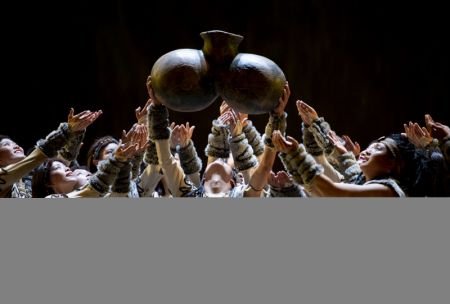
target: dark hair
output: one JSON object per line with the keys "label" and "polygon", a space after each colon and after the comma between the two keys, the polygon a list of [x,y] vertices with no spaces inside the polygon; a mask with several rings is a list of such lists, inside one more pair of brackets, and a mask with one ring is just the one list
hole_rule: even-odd
{"label": "dark hair", "polygon": [[114,138],[113,137],[108,135],[97,139],[94,142],[89,149],[89,150],[87,154],[87,170],[93,173],[97,172],[97,167],[93,164],[94,160],[99,160],[99,157],[101,152],[104,147],[111,143],[119,144],[119,141]]}
{"label": "dark hair", "polygon": [[32,198],[43,198],[51,194],[55,193],[52,188],[48,186],[50,179],[50,175],[52,164],[56,161],[62,161],[56,158],[52,158],[47,160],[35,169],[32,174]]}
{"label": "dark hair", "polygon": [[1,135],[0,133],[0,142],[4,139],[12,139],[10,137],[6,135]]}
{"label": "dark hair", "polygon": [[438,174],[436,165],[426,154],[422,149],[418,149],[411,143],[407,137],[399,133],[395,133],[388,136],[388,137],[395,141],[397,147],[400,155],[395,158],[400,160],[400,169],[398,172],[397,176],[392,176],[399,181],[400,185],[408,196],[422,197],[427,196],[433,196]]}

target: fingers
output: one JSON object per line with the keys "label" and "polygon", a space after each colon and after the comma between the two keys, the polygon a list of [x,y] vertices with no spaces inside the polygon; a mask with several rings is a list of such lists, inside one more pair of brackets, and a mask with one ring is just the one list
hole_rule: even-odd
{"label": "fingers", "polygon": [[68,121],[69,121],[73,118],[74,112],[74,108],[70,108],[68,117]]}

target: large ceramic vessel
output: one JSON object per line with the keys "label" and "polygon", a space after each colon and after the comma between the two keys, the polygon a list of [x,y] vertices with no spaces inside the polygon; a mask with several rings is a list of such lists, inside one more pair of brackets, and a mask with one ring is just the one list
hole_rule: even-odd
{"label": "large ceramic vessel", "polygon": [[204,41],[203,50],[187,49],[178,49],[161,56],[155,63],[151,72],[153,89],[157,98],[170,109],[183,112],[193,112],[202,110],[211,105],[219,96],[226,101],[237,111],[249,114],[257,114],[266,113],[275,108],[281,95],[286,79],[281,69],[271,60],[265,57],[254,54],[238,53],[238,47],[243,38],[242,36],[222,31],[207,31],[200,34]]}

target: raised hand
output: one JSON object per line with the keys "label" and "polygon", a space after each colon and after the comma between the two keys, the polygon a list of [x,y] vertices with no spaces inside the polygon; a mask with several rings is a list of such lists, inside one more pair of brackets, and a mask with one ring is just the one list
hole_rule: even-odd
{"label": "raised hand", "polygon": [[74,110],[72,107],[69,112],[67,121],[70,129],[71,131],[76,132],[84,130],[90,125],[102,114],[102,110],[91,112],[90,110],[86,110],[78,114],[74,115]]}
{"label": "raised hand", "polygon": [[327,136],[335,148],[338,153],[343,154],[347,152],[348,152],[344,145],[344,142],[339,138],[335,132],[330,130],[327,135]]}
{"label": "raised hand", "polygon": [[146,103],[142,109],[141,109],[140,105],[139,107],[135,109],[135,114],[137,122],[144,125],[148,122],[147,121],[148,108],[152,102],[151,98],[150,100],[149,98]]}
{"label": "raised hand", "polygon": [[404,127],[405,133],[410,142],[415,146],[419,148],[424,148],[430,144],[433,140],[433,138],[428,131],[429,130],[425,127],[420,127],[418,123],[414,123],[410,122],[408,124],[404,124]]}
{"label": "raised hand", "polygon": [[223,117],[223,122],[230,127],[231,135],[234,136],[241,134],[242,132],[243,125],[236,112],[232,109],[229,110],[220,117]]}
{"label": "raised hand", "polygon": [[220,107],[220,112],[219,110],[220,115],[222,115],[226,112],[230,110],[231,108],[225,100],[223,100]]}
{"label": "raised hand", "polygon": [[186,147],[189,143],[189,140],[191,140],[195,126],[189,126],[189,122],[186,122],[186,125],[182,124],[179,127],[179,144],[181,148],[182,148]]}
{"label": "raised hand", "polygon": [[156,105],[160,105],[162,104],[156,97],[153,90],[151,76],[148,76],[146,84],[148,93],[149,93],[150,99],[151,104]]}
{"label": "raised hand", "polygon": [[310,126],[315,120],[319,118],[319,117],[315,109],[304,102],[300,100],[297,100],[296,103],[297,108],[300,116],[302,120],[306,126]]}
{"label": "raised hand", "polygon": [[358,157],[360,153],[361,149],[361,148],[358,142],[353,142],[349,136],[345,135],[343,135],[342,138],[343,139],[345,143],[344,146],[347,150],[348,151],[352,152],[355,156],[356,157]]}
{"label": "raised hand", "polygon": [[299,145],[298,141],[291,137],[290,136],[284,137],[279,130],[275,130],[272,135],[272,141],[274,146],[276,150],[280,152],[287,153],[291,152],[297,149]]}
{"label": "raised hand", "polygon": [[291,92],[289,86],[288,81],[286,81],[283,89],[282,94],[279,99],[278,105],[273,110],[274,113],[281,116],[284,112],[284,110],[288,102]]}
{"label": "raised hand", "polygon": [[436,139],[441,140],[446,137],[450,137],[450,130],[449,126],[443,124],[438,122],[434,122],[434,121],[429,114],[425,114],[425,121],[427,129],[431,136]]}
{"label": "raised hand", "polygon": [[138,144],[134,143],[131,141],[125,144],[120,139],[118,147],[115,152],[114,156],[117,160],[125,162],[125,161],[129,160],[136,154],[139,149]]}
{"label": "raised hand", "polygon": [[278,188],[286,188],[292,185],[293,184],[293,180],[292,179],[288,173],[284,171],[278,171],[276,174],[272,171],[271,170],[268,180],[268,184],[273,187]]}
{"label": "raised hand", "polygon": [[135,123],[127,133],[124,129],[122,132],[122,135],[121,140],[123,144],[127,144],[130,142],[135,143],[140,147],[141,147],[147,143],[148,139],[148,132],[147,127],[141,124]]}

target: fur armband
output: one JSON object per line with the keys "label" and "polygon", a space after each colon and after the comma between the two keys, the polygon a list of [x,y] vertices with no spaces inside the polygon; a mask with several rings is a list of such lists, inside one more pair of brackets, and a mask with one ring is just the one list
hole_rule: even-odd
{"label": "fur armband", "polygon": [[122,193],[126,193],[130,192],[131,186],[130,188],[131,178],[131,173],[132,165],[129,161],[122,168],[121,167],[116,179],[113,184],[112,189],[113,192]]}
{"label": "fur armband", "polygon": [[325,121],[323,117],[319,117],[321,118],[316,119],[308,129],[312,132],[316,142],[322,149],[326,154],[330,154],[332,151],[334,147],[333,143],[329,140],[328,135],[327,137],[329,131],[331,130],[330,125]]}
{"label": "fur armband", "polygon": [[89,182],[92,187],[97,191],[103,195],[104,195],[108,192],[110,187],[116,179],[120,169],[128,163],[128,161],[124,162],[119,161],[112,156],[105,160],[100,162],[98,167],[98,171],[91,177]]}
{"label": "fur armband", "polygon": [[144,157],[144,153],[141,153],[134,156],[131,162],[132,166],[131,171],[131,179],[134,180],[139,177],[139,176],[141,172],[141,166],[143,162]]}
{"label": "fur armband", "polygon": [[208,143],[205,149],[205,153],[207,157],[208,156],[219,158],[229,158],[230,148],[228,140],[229,135],[229,131],[225,125],[221,125],[217,120],[214,120],[212,125],[211,132],[208,136]]}
{"label": "fur armband", "polygon": [[357,175],[361,173],[361,171],[356,159],[353,153],[351,152],[347,152],[337,157],[337,162],[339,166],[339,170],[341,174],[343,174],[345,181],[350,181],[354,180]]}
{"label": "fur armband", "polygon": [[154,140],[169,139],[171,132],[169,126],[169,115],[168,110],[165,106],[161,105],[150,105],[148,113],[148,123],[149,137]]}
{"label": "fur armband", "polygon": [[152,140],[150,140],[145,152],[144,157],[144,162],[148,165],[158,165],[158,157],[157,153],[156,146],[155,142]]}
{"label": "fur armband", "polygon": [[261,135],[258,131],[253,125],[251,121],[247,121],[247,125],[243,127],[243,130],[242,130],[246,137],[253,150],[254,156],[258,156],[262,154],[264,150],[264,146]]}
{"label": "fur armband", "polygon": [[55,157],[60,149],[66,144],[70,137],[70,132],[69,128],[68,123],[61,123],[57,130],[53,131],[44,139],[42,139],[37,142],[37,146],[48,158]]}
{"label": "fur armband", "polygon": [[318,156],[323,154],[323,150],[317,143],[313,134],[307,126],[302,122],[302,136],[303,142],[308,153],[314,156]]}
{"label": "fur armband", "polygon": [[178,152],[180,160],[180,163],[183,170],[186,175],[192,174],[198,172],[202,169],[202,162],[197,153],[194,144],[192,140],[189,140],[189,142],[187,146],[183,148],[179,147]]}
{"label": "fur armband", "polygon": [[230,142],[231,154],[232,152],[235,167],[240,171],[246,170],[253,167],[257,165],[257,160],[253,152],[253,148],[249,145],[244,133],[242,133],[232,138],[231,138]]}
{"label": "fur armband", "polygon": [[304,183],[301,176],[300,176],[295,168],[299,167],[298,166],[298,162],[297,164],[296,162],[298,151],[296,150],[291,153],[287,154],[280,152],[278,155],[283,165],[287,172],[291,175],[293,180],[298,184],[304,184]]}
{"label": "fur armband", "polygon": [[282,188],[270,186],[270,197],[305,197],[307,196],[301,186],[295,183],[292,184],[286,187],[282,187]]}
{"label": "fur armband", "polygon": [[269,147],[273,148],[274,146],[272,142],[272,135],[273,131],[278,130],[284,135],[286,130],[287,124],[286,122],[287,114],[285,111],[282,116],[275,115],[271,113],[270,114],[269,120],[265,128],[264,140],[264,144],[269,146]]}

